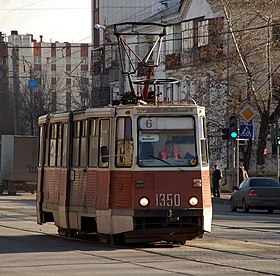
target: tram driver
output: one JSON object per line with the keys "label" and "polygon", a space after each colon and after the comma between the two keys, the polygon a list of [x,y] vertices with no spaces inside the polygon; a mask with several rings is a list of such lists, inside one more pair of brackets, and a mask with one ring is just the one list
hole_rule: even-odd
{"label": "tram driver", "polygon": [[174,145],[172,141],[168,140],[167,140],[165,144],[165,149],[159,152],[159,154],[158,158],[165,160],[169,160],[171,159],[176,160],[181,159],[179,152],[174,149]]}

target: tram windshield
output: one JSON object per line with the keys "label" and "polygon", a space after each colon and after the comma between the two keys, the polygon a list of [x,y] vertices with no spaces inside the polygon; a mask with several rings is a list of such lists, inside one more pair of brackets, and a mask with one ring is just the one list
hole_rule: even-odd
{"label": "tram windshield", "polygon": [[138,165],[142,167],[180,167],[193,166],[197,165],[197,151],[195,135],[195,125],[193,117],[189,116],[190,117],[140,117],[138,121]]}

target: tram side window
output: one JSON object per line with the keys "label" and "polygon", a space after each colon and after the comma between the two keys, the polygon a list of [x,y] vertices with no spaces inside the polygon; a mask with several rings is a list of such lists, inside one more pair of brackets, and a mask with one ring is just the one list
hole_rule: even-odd
{"label": "tram side window", "polygon": [[58,130],[57,124],[51,124],[50,127],[50,152],[49,150],[50,157],[49,155],[50,164],[48,165],[52,166],[56,166],[56,161],[57,149],[57,145],[56,141],[57,137],[57,128]]}
{"label": "tram side window", "polygon": [[207,141],[206,126],[206,122],[204,117],[202,118],[200,118],[200,131],[201,153],[202,165],[208,165],[208,154]]}
{"label": "tram side window", "polygon": [[75,121],[74,124],[74,135],[73,142],[72,159],[72,165],[74,166],[78,166],[79,164],[79,153],[80,135],[80,121]]}
{"label": "tram side window", "polygon": [[133,155],[133,151],[132,130],[132,122],[130,117],[122,117],[117,119],[116,135],[117,139],[116,156],[115,160],[117,168],[118,167],[131,167],[132,165]]}
{"label": "tram side window", "polygon": [[66,164],[67,156],[68,139],[68,124],[63,124],[62,127],[62,166],[65,167],[67,163]]}
{"label": "tram side window", "polygon": [[62,152],[62,124],[57,124],[58,137],[57,138],[57,160],[56,164],[57,166],[61,166],[61,162],[62,160],[61,156]]}
{"label": "tram side window", "polygon": [[45,153],[45,166],[49,166],[49,160],[50,144],[50,138],[51,128],[52,128],[50,124],[48,125],[46,125],[46,133],[45,142],[46,146]]}
{"label": "tram side window", "polygon": [[38,165],[41,166],[42,166],[44,153],[43,151],[44,149],[44,134],[46,133],[44,133],[46,125],[42,125],[41,127],[40,125],[39,132],[40,134],[39,135],[40,139],[38,140],[40,141],[39,144],[39,160]]}
{"label": "tram side window", "polygon": [[82,121],[81,122],[81,137],[80,154],[80,166],[85,167],[87,164],[87,142],[88,130],[87,125],[88,125],[86,120]]}
{"label": "tram side window", "polygon": [[89,149],[89,166],[92,167],[97,167],[98,155],[98,120],[96,119],[92,119],[91,121],[90,119],[90,124]]}
{"label": "tram side window", "polygon": [[102,119],[104,120],[100,120],[100,131],[99,150],[99,167],[108,167],[109,165],[109,153],[110,155],[109,148],[110,129],[110,124],[108,119]]}

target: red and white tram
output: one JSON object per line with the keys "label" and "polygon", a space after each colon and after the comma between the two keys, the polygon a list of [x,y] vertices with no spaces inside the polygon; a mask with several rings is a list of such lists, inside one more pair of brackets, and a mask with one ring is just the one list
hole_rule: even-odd
{"label": "red and white tram", "polygon": [[[45,115],[39,118],[40,134],[40,147],[37,192],[37,220],[39,224],[53,222],[58,228],[59,234],[70,236],[74,234],[95,233],[109,241],[142,242],[150,242],[163,241],[181,243],[202,236],[205,231],[211,232],[212,211],[206,129],[205,109],[194,102],[189,103],[173,105],[166,104],[150,105],[132,104],[90,109],[66,113]],[[164,149],[166,141],[171,141],[177,154],[176,158],[170,159],[160,158],[159,153]]]}

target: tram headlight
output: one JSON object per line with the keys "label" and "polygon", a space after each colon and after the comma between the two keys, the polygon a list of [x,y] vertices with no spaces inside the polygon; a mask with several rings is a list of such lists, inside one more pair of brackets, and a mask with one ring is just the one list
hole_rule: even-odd
{"label": "tram headlight", "polygon": [[189,204],[192,206],[196,206],[198,203],[198,198],[194,197],[191,197],[189,200]]}
{"label": "tram headlight", "polygon": [[139,201],[140,206],[145,207],[147,207],[149,204],[149,199],[146,197],[141,197]]}

